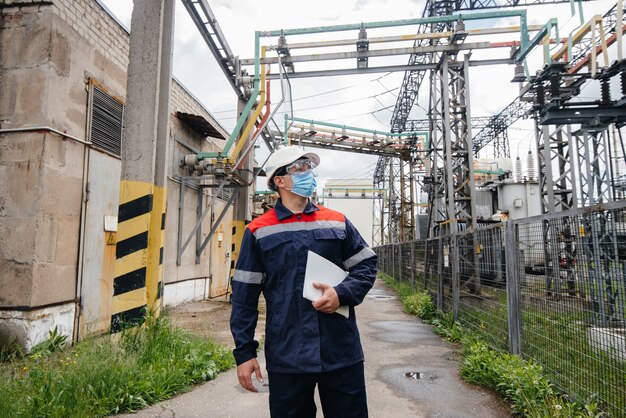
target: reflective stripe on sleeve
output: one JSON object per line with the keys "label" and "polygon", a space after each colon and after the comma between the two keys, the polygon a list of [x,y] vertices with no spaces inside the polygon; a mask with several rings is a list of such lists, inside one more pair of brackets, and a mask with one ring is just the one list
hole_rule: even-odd
{"label": "reflective stripe on sleeve", "polygon": [[362,261],[372,257],[376,255],[376,254],[370,247],[366,247],[348,259],[344,261],[344,266],[348,269],[354,266]]}
{"label": "reflective stripe on sleeve", "polygon": [[261,284],[264,282],[265,274],[260,272],[253,272],[242,270],[237,270],[237,268],[234,272],[233,281],[236,281],[244,283],[253,284]]}
{"label": "reflective stripe on sleeve", "polygon": [[345,230],[345,223],[340,221],[319,220],[319,221],[298,222],[284,223],[264,227],[257,229],[254,233],[255,238],[258,240],[277,233],[321,229],[333,228]]}

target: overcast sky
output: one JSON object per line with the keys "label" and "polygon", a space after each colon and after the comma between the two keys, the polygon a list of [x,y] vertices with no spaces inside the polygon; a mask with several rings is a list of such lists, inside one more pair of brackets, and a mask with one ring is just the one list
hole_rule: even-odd
{"label": "overcast sky", "polygon": [[[425,0],[318,0],[314,2],[269,0],[209,0],[210,5],[234,54],[242,58],[254,58],[254,31],[321,26],[415,18],[421,17]],[[372,129],[388,131],[393,108],[404,73],[398,72],[352,76],[330,77],[292,80],[292,94],[295,116]],[[236,122],[235,111],[237,102],[235,94],[181,3],[177,1],[174,58],[174,74],[203,104],[226,129],[231,131]],[[513,76],[513,66],[492,66],[488,67],[473,67],[470,72],[472,116],[496,115],[516,97],[519,86],[510,82]],[[320,180],[328,178],[371,178],[378,157],[336,152],[322,151],[321,155]],[[559,19],[560,36],[564,36],[580,25],[580,15],[572,16],[568,2],[557,5],[536,6],[528,8],[528,23],[544,25],[552,16]],[[521,155],[523,159],[531,147],[534,153],[534,137],[530,121],[522,121],[512,126],[509,131],[512,158]],[[100,0],[129,28],[133,4],[131,0]],[[583,15],[586,22],[594,13],[602,15],[616,2],[608,0],[583,2]],[[424,118],[428,104],[427,89],[421,88],[418,106],[414,106],[411,118]],[[368,37],[415,33],[417,27],[407,26],[394,30],[368,31]],[[537,50],[529,59],[529,69],[532,74],[542,66],[541,51]],[[481,21],[477,27],[503,26],[519,24],[513,19],[497,21]],[[408,56],[380,61],[370,61],[370,65],[406,64]],[[474,52],[472,59],[493,56],[504,58],[508,51]],[[288,42],[312,41],[330,38],[323,35],[288,38]],[[341,32],[331,34],[330,39],[356,38],[356,32]],[[279,100],[280,85],[272,83],[273,103]],[[503,40],[515,40],[513,34],[497,38]],[[580,95],[594,95],[592,89]],[[333,64],[326,62],[324,68],[331,68]],[[259,157],[266,155],[261,148]]]}

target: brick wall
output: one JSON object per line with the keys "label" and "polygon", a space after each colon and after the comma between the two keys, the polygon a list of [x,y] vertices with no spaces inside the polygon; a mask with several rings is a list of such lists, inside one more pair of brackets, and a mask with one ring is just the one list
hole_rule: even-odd
{"label": "brick wall", "polygon": [[129,33],[95,0],[54,0],[53,12],[78,33],[82,38],[99,51],[109,60],[118,66],[125,69],[128,67],[129,41]]}

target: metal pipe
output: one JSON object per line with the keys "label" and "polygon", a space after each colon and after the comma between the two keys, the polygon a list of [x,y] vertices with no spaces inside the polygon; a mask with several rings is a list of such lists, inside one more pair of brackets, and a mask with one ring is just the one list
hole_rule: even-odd
{"label": "metal pipe", "polygon": [[[266,114],[260,125],[255,133],[254,133],[249,145],[240,158],[238,162],[236,162],[234,166],[237,167],[245,157],[256,141],[262,131],[273,118],[275,114],[285,100],[285,92],[284,87],[282,82],[281,87],[282,97],[278,104],[274,109],[271,114],[269,114],[270,104],[270,83],[268,79],[267,84],[267,107]],[[279,72],[283,73],[283,69],[282,64],[279,68]],[[285,126],[287,127],[286,121]]]}
{"label": "metal pipe", "polygon": [[180,249],[180,256],[189,244],[194,235],[201,225],[202,222],[211,207],[214,203],[216,198],[222,191],[227,181],[223,179],[218,188],[211,198],[211,200],[202,214],[197,221],[196,224],[190,233],[187,239],[183,245]]}
{"label": "metal pipe", "polygon": [[623,22],[623,0],[617,0],[617,17],[616,21],[619,23],[616,25],[617,33],[616,31],[617,38],[617,42],[618,60],[622,60],[623,56],[622,48],[622,44],[623,28],[621,22]]}
{"label": "metal pipe", "polygon": [[93,145],[93,143],[76,137],[72,135],[65,133],[51,127],[47,126],[36,126],[34,127],[10,128],[6,128],[0,129],[0,134],[7,133],[29,132],[44,131],[55,133],[61,136],[78,142],[87,145]]}
{"label": "metal pipe", "polygon": [[300,118],[292,117],[291,120],[295,122],[310,123],[316,125],[326,126],[341,129],[351,130],[355,131],[375,134],[379,134],[383,136],[398,137],[406,137],[414,135],[423,135],[428,133],[426,132],[419,132],[397,133],[393,133],[362,128],[344,125],[342,125],[326,122]]}
{"label": "metal pipe", "polygon": [[[233,154],[230,158],[231,160],[237,157],[246,142],[246,138],[247,138],[252,128],[255,124],[265,105],[266,101],[266,96],[265,92],[266,88],[265,73],[265,65],[261,65],[260,95],[260,101],[257,105],[255,110],[252,115],[248,120],[246,127],[240,136],[236,146],[233,152]],[[265,59],[266,48],[264,45],[261,49],[261,59]]]}
{"label": "metal pipe", "polygon": [[512,10],[508,11],[494,11],[490,12],[457,14],[451,15],[388,21],[371,22],[351,24],[326,26],[265,31],[259,33],[261,37],[273,37],[283,35],[293,35],[312,34],[326,32],[333,32],[366,29],[385,28],[390,27],[419,25],[424,24],[454,22],[461,20],[473,20],[490,19],[508,17],[520,17],[522,32],[527,34],[526,10]]}
{"label": "metal pipe", "polygon": [[[454,34],[450,31],[444,32],[400,35],[379,37],[372,37],[368,38],[370,44],[390,42],[411,41],[426,39],[448,38]],[[290,50],[297,49],[354,45],[358,39],[344,39],[313,42],[291,43],[288,45]],[[467,34],[471,36],[489,35],[493,34],[514,33],[520,31],[520,26],[507,26],[509,27],[496,28],[474,29],[466,30]],[[528,30],[532,32],[538,31],[542,29],[543,25],[529,25]],[[269,50],[275,50],[277,46],[271,45]]]}
{"label": "metal pipe", "polygon": [[181,265],[182,251],[181,246],[183,234],[182,228],[183,228],[184,205],[185,195],[185,180],[183,177],[180,182],[178,213],[178,218],[177,255],[176,263],[178,267]]}
{"label": "metal pipe", "polygon": [[[331,70],[326,70],[308,71],[292,73],[290,77],[294,79],[300,78],[319,77],[336,76],[356,74],[369,74],[385,72],[414,71],[419,71],[432,70],[438,67],[438,63],[425,63],[427,64],[398,65],[370,67],[362,69],[354,68],[347,68]],[[470,68],[471,67],[498,65],[510,65],[515,63],[514,58],[502,58],[494,59],[469,61]],[[451,61],[449,67],[454,68],[460,67],[463,63],[455,61]],[[280,77],[276,74],[269,74],[266,79],[274,80]]]}
{"label": "metal pipe", "polygon": [[210,240],[226,214],[228,210],[233,203],[238,193],[233,192],[230,197],[228,201],[212,227],[208,234],[199,248],[197,255],[201,254],[204,249],[209,241]]}
{"label": "metal pipe", "polygon": [[[555,18],[551,18],[544,26],[526,46],[523,42],[515,58],[516,62],[522,62],[530,53],[533,48],[542,41],[549,34],[553,27],[558,32],[558,20]],[[558,40],[558,34],[557,37]]]}
{"label": "metal pipe", "polygon": [[255,62],[254,66],[255,70],[254,81],[254,88],[248,101],[243,111],[238,120],[236,125],[222,151],[218,152],[206,152],[198,153],[197,158],[199,160],[207,158],[215,158],[227,156],[231,146],[234,143],[250,113],[253,106],[260,91],[260,32],[256,31],[255,34]]}
{"label": "metal pipe", "polygon": [[260,134],[267,124],[270,118],[270,83],[268,80],[266,84],[267,98],[265,104],[266,110],[261,120],[259,125],[248,142],[247,146],[233,165],[235,169],[242,169],[241,165],[242,165],[244,159],[246,159],[250,151],[254,145]]}
{"label": "metal pipe", "polygon": [[[399,55],[420,54],[446,52],[457,52],[462,50],[489,49],[498,47],[503,48],[510,48],[513,42],[493,44],[487,41],[482,42],[441,45],[415,46],[409,47],[374,50],[327,53],[323,54],[295,55],[284,59],[291,63],[302,62],[332,60],[341,60],[367,57],[372,58]],[[274,64],[278,63],[278,57],[263,58],[260,64]],[[242,66],[255,64],[255,60],[251,59],[242,59],[240,62]]]}

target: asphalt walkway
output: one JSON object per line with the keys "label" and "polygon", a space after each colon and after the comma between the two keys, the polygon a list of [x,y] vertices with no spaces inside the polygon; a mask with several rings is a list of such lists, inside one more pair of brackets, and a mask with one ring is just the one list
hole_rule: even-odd
{"label": "asphalt walkway", "polygon": [[[494,418],[510,416],[506,405],[492,394],[479,387],[469,385],[461,380],[458,373],[459,357],[452,345],[443,341],[418,319],[402,312],[401,305],[394,292],[379,280],[363,302],[356,310],[365,356],[365,370],[370,418],[427,417],[457,418],[466,417]],[[215,380],[205,383],[192,391],[134,414],[123,415],[123,417],[139,418],[156,417],[162,418],[221,417],[269,417],[267,379],[265,385],[258,385],[259,393],[255,394],[243,390],[237,382],[236,371],[233,369],[219,375]],[[261,351],[259,360],[264,371],[264,359]],[[318,417],[322,417],[322,413],[318,403]]]}

